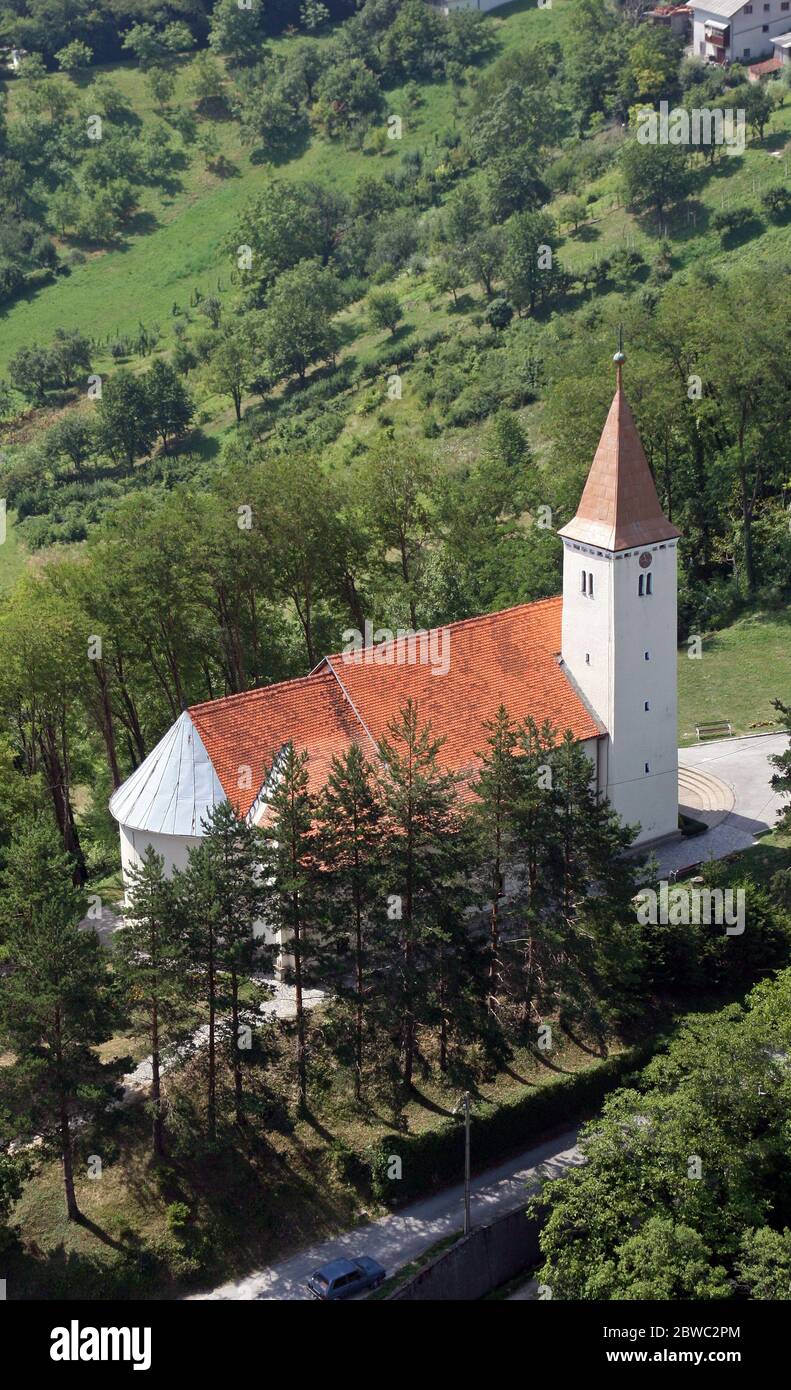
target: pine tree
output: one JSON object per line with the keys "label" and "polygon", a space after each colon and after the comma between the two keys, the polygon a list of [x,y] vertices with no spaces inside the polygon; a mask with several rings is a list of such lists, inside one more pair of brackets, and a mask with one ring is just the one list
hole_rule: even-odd
{"label": "pine tree", "polygon": [[[383,832],[380,802],[371,767],[358,745],[352,743],[342,758],[333,758],[330,773],[319,803],[317,823],[317,855],[322,868],[319,877],[319,909],[328,946],[335,949],[336,992],[342,997],[351,993],[354,1013],[353,1032],[355,1095],[359,1101],[363,1086],[366,1012],[371,985],[367,972],[373,961],[376,941],[375,926],[382,899],[379,859]],[[350,937],[354,960],[353,982],[350,991],[345,979],[346,947]]]}
{"label": "pine tree", "polygon": [[96,933],[78,927],[85,908],[83,894],[72,884],[73,862],[59,847],[54,827],[42,819],[22,829],[9,848],[2,892],[2,910],[7,930],[7,970],[0,981],[0,1039],[15,1061],[0,1070],[3,1103],[14,1114],[22,1133],[38,1132],[60,1152],[68,1219],[81,1220],[75,1189],[73,1128],[76,1121],[84,1122],[104,1111],[115,1095],[119,1064],[101,1063],[95,1048],[110,1037],[114,1020],[106,961]]}
{"label": "pine tree", "polygon": [[196,977],[197,987],[207,1005],[207,1136],[212,1145],[217,1139],[217,1068],[216,1053],[218,1006],[219,907],[214,894],[213,875],[205,840],[190,850],[186,870],[174,872],[173,885],[178,914],[182,923],[192,970]]}
{"label": "pine tree", "polygon": [[[203,823],[205,850],[212,887],[215,911],[217,958],[220,967],[228,973],[230,980],[230,1064],[233,1077],[235,1118],[238,1125],[244,1124],[243,1067],[243,1032],[251,1023],[245,1021],[240,1005],[239,992],[241,979],[250,973],[256,948],[255,929],[264,915],[267,895],[261,872],[264,841],[260,831],[238,816],[229,802],[224,801],[213,808]],[[257,1022],[258,1018],[247,1011],[245,1017]]]}
{"label": "pine tree", "polygon": [[307,1099],[306,1033],[303,994],[304,972],[313,944],[316,879],[314,823],[315,809],[314,800],[308,789],[308,755],[295,749],[290,741],[282,751],[273,770],[273,788],[269,801],[269,812],[264,829],[266,846],[264,875],[267,887],[265,916],[269,926],[278,931],[293,960],[297,1036],[296,1059],[300,1107],[305,1108]]}
{"label": "pine tree", "polygon": [[381,740],[379,750],[383,763],[382,796],[387,834],[382,851],[383,885],[387,900],[386,912],[401,962],[393,977],[393,1002],[399,1011],[402,1084],[412,1086],[418,1020],[429,1021],[428,992],[437,985],[439,950],[447,907],[444,896],[453,873],[449,847],[455,843],[458,827],[455,805],[458,775],[442,771],[437,760],[444,739],[434,739],[429,726],[420,727],[417,706],[410,700],[388,727],[388,737]]}
{"label": "pine tree", "polygon": [[470,811],[470,825],[476,841],[477,872],[482,902],[488,904],[489,938],[488,1007],[494,1014],[501,987],[501,935],[510,912],[506,889],[506,871],[513,857],[520,795],[522,787],[521,766],[517,758],[518,734],[505,708],[501,704],[494,719],[484,725],[489,735],[486,749],[480,758],[480,767],[471,789],[476,799]]}
{"label": "pine tree", "polygon": [[554,947],[549,906],[552,900],[552,885],[557,863],[557,833],[552,759],[556,738],[555,731],[547,722],[539,727],[531,717],[520,726],[518,737],[519,788],[515,809],[516,832],[512,846],[512,860],[508,874],[512,883],[510,936],[518,950],[509,951],[509,989],[520,1032],[539,1023],[554,999],[552,960]]}
{"label": "pine tree", "polygon": [[568,1022],[578,1020],[603,1036],[607,1020],[606,1009],[609,1004],[617,1013],[627,1007],[638,986],[642,967],[632,905],[641,859],[623,856],[636,837],[637,827],[624,826],[606,799],[600,799],[592,780],[592,766],[580,744],[568,730],[554,753],[553,766],[558,822],[558,855],[555,885],[555,917],[559,924],[557,987],[563,1016]]}
{"label": "pine tree", "polygon": [[176,1043],[191,1015],[185,943],[176,912],[173,885],[164,875],[164,861],[149,844],[139,866],[130,871],[124,919],[125,929],[116,936],[114,958],[116,971],[129,999],[132,1018],[148,1033],[151,1048],[152,1080],[150,1096],[153,1113],[153,1152],[157,1159],[165,1154],[163,1106],[161,1088],[161,1057],[163,1045]]}

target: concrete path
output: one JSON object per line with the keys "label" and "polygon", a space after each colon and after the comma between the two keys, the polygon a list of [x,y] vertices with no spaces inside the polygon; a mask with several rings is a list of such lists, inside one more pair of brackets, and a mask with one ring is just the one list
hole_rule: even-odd
{"label": "concrete path", "polygon": [[733,796],[733,806],[723,819],[713,814],[711,828],[705,833],[661,846],[655,851],[660,877],[695,863],[718,859],[753,845],[757,835],[774,828],[783,799],[771,789],[770,780],[773,771],[768,755],[784,752],[789,746],[789,735],[780,733],[718,740],[694,745],[679,750],[681,796],[684,801],[684,789],[698,780],[694,774],[710,774],[710,787],[718,779]]}
{"label": "concrete path", "polygon": [[[227,1283],[209,1292],[190,1296],[195,1299],[264,1300],[307,1300],[310,1296],[304,1283],[313,1270],[331,1259],[366,1254],[380,1261],[390,1275],[409,1263],[437,1241],[463,1227],[463,1185],[458,1185],[337,1237],[315,1245],[235,1282]],[[525,1204],[528,1189],[537,1185],[543,1178],[560,1176],[582,1162],[582,1154],[576,1144],[577,1130],[570,1130],[473,1179],[471,1186],[471,1217],[473,1225],[485,1223]]]}
{"label": "concrete path", "polygon": [[[294,987],[274,977],[266,976],[259,972],[251,978],[267,988],[267,997],[259,1006],[259,1011],[263,1016],[288,1020],[296,1017],[296,992]],[[147,1092],[153,1082],[153,1067],[152,1058],[149,1054],[139,1062],[133,1071],[122,1078],[124,1089],[123,1103],[139,1098],[141,1092]],[[203,1046],[208,1046],[209,1036],[208,1023],[195,1030],[190,1039],[181,1046],[165,1052],[161,1059],[161,1072],[165,1072]],[[303,988],[303,1005],[306,1010],[312,1009],[327,998],[326,991]],[[216,1035],[218,1045],[226,1039],[231,1026],[221,1020],[217,1025]],[[240,1016],[246,1022],[252,1020],[252,1012],[243,1006]]]}

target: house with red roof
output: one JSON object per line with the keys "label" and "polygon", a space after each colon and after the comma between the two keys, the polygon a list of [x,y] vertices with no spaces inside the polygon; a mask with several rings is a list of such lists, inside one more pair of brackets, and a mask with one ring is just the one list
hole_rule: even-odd
{"label": "house with red roof", "polygon": [[676,581],[678,530],[665,516],[622,384],[623,353],[617,353],[617,387],[576,514],[559,532],[564,547],[563,594],[454,623],[428,633],[400,633],[377,645],[350,644],[342,653],[325,657],[309,675],[188,708],[126,782],[113,795],[109,808],[119,824],[124,872],[138,863],[148,844],[164,857],[167,868],[183,867],[210,808],[228,798],[240,815],[260,824],[279,756],[290,742],[308,754],[312,790],[322,788],[334,758],[356,741],[373,761],[389,725],[410,698],[442,744],[440,761],[469,780],[486,740],[485,725],[503,704],[514,720],[548,721],[561,735],[569,729],[590,757],[592,778],[626,823],[640,825],[638,844],[647,844],[678,833],[678,788],[676,678]]}

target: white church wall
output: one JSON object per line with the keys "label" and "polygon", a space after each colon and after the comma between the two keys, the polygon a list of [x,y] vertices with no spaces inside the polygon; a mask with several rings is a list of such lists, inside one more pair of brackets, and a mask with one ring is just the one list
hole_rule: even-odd
{"label": "white church wall", "polygon": [[183,869],[187,866],[189,849],[200,844],[200,838],[192,836],[178,836],[154,833],[146,830],[133,829],[122,825],[119,828],[120,833],[122,872],[125,886],[128,882],[129,871],[139,866],[149,844],[163,858],[166,876],[170,876],[174,869]]}
{"label": "white church wall", "polygon": [[[201,837],[174,836],[143,831],[120,826],[121,861],[124,886],[128,890],[130,870],[138,868],[149,845],[163,858],[165,874],[169,878],[174,870],[182,870],[187,867],[189,851],[200,844]],[[276,972],[281,975],[294,959],[284,952],[280,933],[261,920],[254,925],[254,938],[262,944],[275,946],[279,949],[275,964]]]}

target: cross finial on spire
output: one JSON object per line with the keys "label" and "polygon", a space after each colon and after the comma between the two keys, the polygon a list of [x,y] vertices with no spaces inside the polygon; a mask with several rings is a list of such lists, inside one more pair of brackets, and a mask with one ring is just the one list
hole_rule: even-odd
{"label": "cross finial on spire", "polygon": [[623,326],[621,322],[618,327],[618,347],[613,359],[617,368],[617,385],[620,390],[622,382],[622,367],[625,360],[625,354],[623,350]]}

